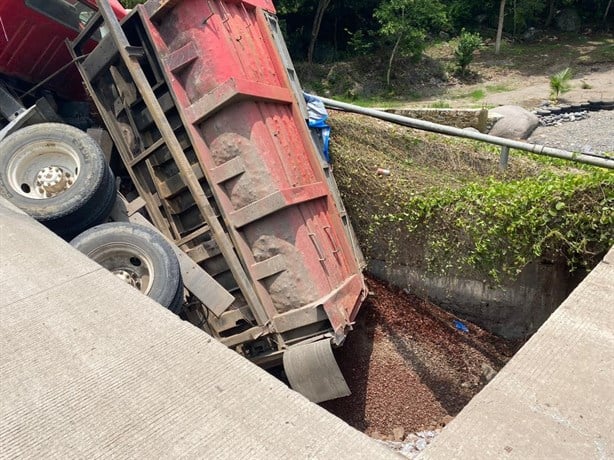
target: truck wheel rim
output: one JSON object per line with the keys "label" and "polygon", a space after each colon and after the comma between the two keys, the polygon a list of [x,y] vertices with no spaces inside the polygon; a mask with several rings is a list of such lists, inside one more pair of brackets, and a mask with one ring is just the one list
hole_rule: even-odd
{"label": "truck wheel rim", "polygon": [[8,183],[15,192],[22,196],[33,199],[47,199],[60,195],[70,188],[78,178],[81,168],[81,161],[76,151],[67,145],[52,141],[37,141],[22,147],[16,151],[8,165],[7,174]]}
{"label": "truck wheel rim", "polygon": [[145,295],[149,294],[154,278],[153,263],[150,257],[142,250],[138,247],[130,244],[117,242],[104,245],[97,248],[87,254],[90,258],[128,284],[137,289]]}

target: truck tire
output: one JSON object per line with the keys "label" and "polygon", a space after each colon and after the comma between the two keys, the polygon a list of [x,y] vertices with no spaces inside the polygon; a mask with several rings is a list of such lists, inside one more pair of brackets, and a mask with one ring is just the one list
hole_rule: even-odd
{"label": "truck tire", "polygon": [[123,280],[177,315],[181,312],[183,300],[183,285],[180,268],[176,255],[167,241],[155,230],[139,225],[123,222],[114,222],[95,226],[84,232],[71,241],[71,245]]}
{"label": "truck tire", "polygon": [[106,163],[103,152],[96,142],[84,132],[68,125],[55,123],[43,123],[24,128],[9,136],[0,143],[0,194],[34,218],[67,240],[89,227],[102,222],[107,218],[113,206],[116,194],[113,174]]}

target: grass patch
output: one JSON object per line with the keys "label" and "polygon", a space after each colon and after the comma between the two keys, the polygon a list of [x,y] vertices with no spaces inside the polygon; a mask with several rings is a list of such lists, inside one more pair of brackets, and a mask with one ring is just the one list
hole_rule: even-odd
{"label": "grass patch", "polygon": [[487,85],[485,86],[486,90],[490,93],[497,93],[510,91],[514,88],[512,88],[508,85],[504,84],[490,84],[492,85]]}
{"label": "grass patch", "polygon": [[451,108],[451,106],[449,102],[442,100],[438,100],[428,105],[428,108],[438,108],[442,109],[447,108]]}
{"label": "grass patch", "polygon": [[583,54],[578,58],[578,62],[587,65],[601,63],[605,63],[614,61],[614,39],[605,39],[597,42],[591,42],[594,47]]}
{"label": "grass patch", "polygon": [[485,90],[480,88],[472,91],[469,94],[469,96],[472,100],[476,102],[481,100],[484,99],[485,95],[486,95]]}

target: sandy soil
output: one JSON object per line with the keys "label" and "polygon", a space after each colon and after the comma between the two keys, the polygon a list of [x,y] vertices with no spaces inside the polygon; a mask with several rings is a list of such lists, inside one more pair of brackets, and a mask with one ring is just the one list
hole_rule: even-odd
{"label": "sandy soil", "polygon": [[[501,83],[514,89],[508,91],[486,95],[482,102],[487,105],[504,105],[509,104],[518,105],[528,108],[538,107],[543,101],[547,101],[550,91],[548,78],[544,76],[529,76],[517,74],[505,78]],[[590,100],[614,100],[614,64],[601,64],[591,67],[591,72],[570,80],[572,89],[560,98],[561,102],[570,103],[584,102]],[[484,85],[476,85],[476,88]]]}

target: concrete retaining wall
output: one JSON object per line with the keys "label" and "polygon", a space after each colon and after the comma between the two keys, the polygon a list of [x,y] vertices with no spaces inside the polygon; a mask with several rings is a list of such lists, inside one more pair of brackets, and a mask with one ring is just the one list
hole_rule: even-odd
{"label": "concrete retaining wall", "polygon": [[488,132],[494,122],[494,119],[488,119],[488,109],[462,109],[416,108],[414,109],[386,109],[387,112],[418,119],[430,122],[442,124],[459,128],[466,128],[471,127],[476,129],[483,133]]}
{"label": "concrete retaining wall", "polygon": [[533,263],[526,267],[515,282],[497,288],[479,279],[455,277],[438,277],[430,275],[421,270],[405,265],[393,265],[382,260],[371,260],[368,269],[372,274],[400,288],[409,290],[432,301],[438,305],[503,337],[514,339],[524,338],[535,332],[546,320],[582,279],[585,273],[570,274],[565,264]]}
{"label": "concrete retaining wall", "polygon": [[459,414],[418,458],[423,460],[486,459],[593,459],[598,460],[614,458],[614,406],[611,401],[614,390],[614,316],[612,312],[614,293],[614,250],[611,250],[602,262],[596,267],[538,331],[499,373]]}

